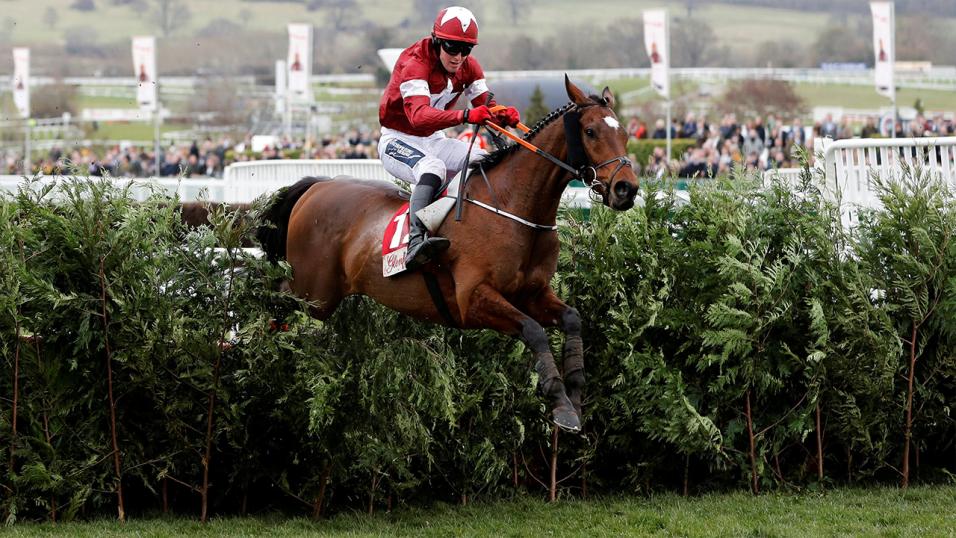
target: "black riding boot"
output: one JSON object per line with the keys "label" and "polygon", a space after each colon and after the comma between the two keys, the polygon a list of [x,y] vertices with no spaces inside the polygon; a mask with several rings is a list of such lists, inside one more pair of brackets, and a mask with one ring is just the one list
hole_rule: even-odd
{"label": "black riding boot", "polygon": [[423,174],[418,183],[414,188],[411,195],[409,211],[409,240],[405,258],[406,269],[414,269],[431,261],[435,256],[449,247],[450,243],[448,239],[440,237],[427,237],[427,229],[422,221],[417,217],[416,213],[431,203],[441,183],[440,177],[433,174]]}

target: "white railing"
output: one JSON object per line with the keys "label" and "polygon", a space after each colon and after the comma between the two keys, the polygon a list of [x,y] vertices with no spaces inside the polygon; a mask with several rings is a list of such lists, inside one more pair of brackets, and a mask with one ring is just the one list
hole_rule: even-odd
{"label": "white railing", "polygon": [[[202,199],[216,202],[233,203],[249,203],[261,195],[294,183],[306,176],[349,176],[366,179],[393,181],[378,159],[360,160],[347,160],[274,160],[239,162],[227,167],[223,179],[209,178],[115,178],[115,182],[134,182],[133,196],[138,200],[145,200],[151,192],[150,188],[159,189],[171,196],[175,194],[184,202]],[[568,188],[564,194],[564,201],[571,207],[591,207],[587,188]],[[0,192],[14,193],[24,181],[23,176],[9,175],[0,175]],[[67,176],[45,176],[40,179],[39,186],[62,180]]]}
{"label": "white railing", "polygon": [[883,179],[900,179],[907,169],[931,174],[956,187],[956,137],[936,137],[932,138],[868,139],[822,140],[821,148],[823,153],[824,171],[823,184],[825,192],[841,205],[844,224],[852,226],[856,221],[856,213],[859,208],[881,208],[881,203],[873,184],[874,176]]}
{"label": "white railing", "polygon": [[223,180],[225,201],[236,202],[251,200],[260,195],[294,183],[306,176],[323,176],[327,177],[348,176],[367,179],[391,180],[391,176],[386,171],[379,159],[347,159],[301,160],[281,159],[240,162],[226,166]]}
{"label": "white railing", "polygon": [[783,181],[785,185],[796,185],[800,182],[804,169],[802,168],[779,168],[767,170],[763,173],[764,179],[777,178]]}
{"label": "white railing", "polygon": [[[240,199],[228,199],[225,183],[221,180],[210,178],[186,178],[182,179],[147,177],[145,178],[117,178],[113,180],[119,185],[124,185],[130,182],[135,183],[132,190],[133,198],[140,201],[146,200],[152,191],[163,192],[170,196],[177,195],[183,201],[195,201],[201,198],[211,201],[219,201],[233,203],[249,203],[255,196],[240,196]],[[22,176],[8,175],[0,175],[0,193],[14,193],[26,181]],[[42,176],[35,185],[39,187],[65,180],[73,176]],[[246,190],[250,193],[254,191],[251,189]]]}
{"label": "white railing", "polygon": [[376,159],[320,159],[312,160],[279,159],[238,162],[227,166],[224,172],[224,179],[228,181],[245,180],[267,181],[269,182],[296,181],[306,176],[321,176],[334,177],[342,175],[348,175],[361,178],[390,180],[391,176],[386,172],[380,160]]}
{"label": "white railing", "polygon": [[[671,68],[671,75],[677,78],[693,80],[715,80],[769,78],[794,82],[829,84],[873,85],[873,69],[838,70],[815,68],[740,68],[718,67],[714,68]],[[626,78],[649,77],[650,67],[612,68],[553,70],[485,71],[488,80],[524,78],[563,78],[565,73],[574,78],[583,78],[594,81],[605,81]],[[896,83],[899,87],[950,90],[956,85],[956,71],[951,67],[933,67],[922,72],[907,73],[901,71],[896,74]],[[61,80],[65,84],[83,87],[98,86],[135,88],[138,83],[133,76],[116,77],[68,77]],[[372,73],[354,73],[350,74],[318,74],[311,77],[310,82],[314,85],[342,83],[367,85],[376,83]],[[163,76],[160,81],[162,91],[176,91],[181,88],[192,89],[199,86],[204,77],[192,76]],[[256,87],[255,77],[248,76],[225,77],[231,86]],[[58,82],[52,77],[31,77],[31,84],[39,86]],[[0,87],[9,87],[10,75],[0,75]]]}

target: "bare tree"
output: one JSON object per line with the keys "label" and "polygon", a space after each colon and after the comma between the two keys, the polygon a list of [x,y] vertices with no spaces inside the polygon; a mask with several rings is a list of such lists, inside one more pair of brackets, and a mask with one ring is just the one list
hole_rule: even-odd
{"label": "bare tree", "polygon": [[712,27],[704,21],[699,19],[689,19],[685,18],[672,25],[671,49],[672,65],[688,67],[703,67],[720,60],[720,49],[714,47],[718,40]]}
{"label": "bare tree", "polygon": [[811,47],[810,56],[812,64],[819,64],[825,62],[862,62],[873,63],[873,51],[872,42],[869,37],[869,19],[864,20],[860,18],[853,27],[848,25],[841,26],[831,25],[823,29],[817,36],[816,40]]}
{"label": "bare tree", "polygon": [[413,6],[414,14],[413,19],[424,22],[432,22],[439,11],[448,5],[445,0],[413,0]]}
{"label": "bare tree", "polygon": [[729,84],[721,97],[716,103],[718,110],[735,113],[744,117],[753,115],[762,116],[769,114],[784,114],[791,115],[804,113],[806,105],[802,98],[796,93],[793,85],[785,81],[763,79],[759,80],[749,80],[735,81]]}
{"label": "bare tree", "polygon": [[40,86],[32,90],[31,105],[31,112],[34,117],[46,118],[59,117],[65,112],[75,115],[77,111],[77,90],[75,86],[64,84],[63,79],[57,79],[51,84]]}
{"label": "bare tree", "polygon": [[59,20],[59,16],[58,12],[54,7],[50,6],[44,11],[43,21],[48,25],[51,30],[55,28]]}
{"label": "bare tree", "polygon": [[75,0],[70,6],[70,8],[79,11],[95,11],[96,7],[94,0]]}
{"label": "bare tree", "polygon": [[307,11],[320,11],[325,13],[326,22],[328,27],[337,32],[340,32],[356,28],[355,21],[360,20],[361,8],[356,0],[311,0],[306,5]]}
{"label": "bare tree", "polygon": [[191,13],[184,0],[152,0],[153,8],[152,16],[154,21],[159,27],[162,33],[163,37],[167,37],[174,32],[190,17]]}
{"label": "bare tree", "polygon": [[531,6],[532,0],[504,0],[505,8],[509,14],[513,25],[517,26],[520,22],[526,18]]}
{"label": "bare tree", "polygon": [[456,5],[464,7],[470,10],[480,22],[483,17],[483,10],[484,4],[477,0],[456,0],[452,2],[448,0],[413,0],[413,14],[411,17],[412,22],[424,22],[430,25],[440,10],[451,5]]}
{"label": "bare tree", "polygon": [[790,68],[800,67],[806,65],[806,51],[802,44],[792,39],[784,39],[779,41],[765,41],[760,43],[754,51],[753,64],[757,67],[767,67]]}
{"label": "bare tree", "polygon": [[241,22],[243,26],[247,26],[252,19],[253,15],[251,11],[245,8],[238,11],[238,17]]}
{"label": "bare tree", "polygon": [[687,19],[692,18],[693,14],[693,10],[698,6],[699,0],[685,0],[685,6]]}

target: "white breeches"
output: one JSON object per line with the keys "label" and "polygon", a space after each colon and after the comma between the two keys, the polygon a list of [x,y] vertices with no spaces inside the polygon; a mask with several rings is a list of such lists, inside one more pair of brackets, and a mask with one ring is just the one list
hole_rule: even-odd
{"label": "white breeches", "polygon": [[[378,145],[380,157],[385,169],[396,178],[415,185],[424,173],[435,174],[445,182],[460,171],[464,165],[469,146],[468,142],[446,137],[443,131],[438,131],[427,137],[415,136],[382,127],[382,134]],[[488,153],[474,145],[472,150],[470,162],[476,162]]]}

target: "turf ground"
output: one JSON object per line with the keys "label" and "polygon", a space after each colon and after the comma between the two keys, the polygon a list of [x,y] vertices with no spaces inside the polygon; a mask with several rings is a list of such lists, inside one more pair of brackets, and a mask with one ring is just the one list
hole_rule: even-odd
{"label": "turf ground", "polygon": [[956,536],[956,486],[914,487],[905,492],[894,488],[842,489],[821,493],[751,495],[747,493],[713,494],[687,498],[671,494],[642,497],[616,497],[584,501],[568,500],[550,504],[529,496],[493,503],[476,503],[468,506],[442,505],[426,508],[399,507],[390,513],[373,514],[344,513],[323,521],[275,516],[215,519],[206,526],[186,518],[133,518],[125,525],[112,521],[58,524],[29,524],[7,527],[1,534],[17,537],[56,536],[91,537],[118,536],[359,536],[647,536],[750,536],[771,537],[856,536]]}

